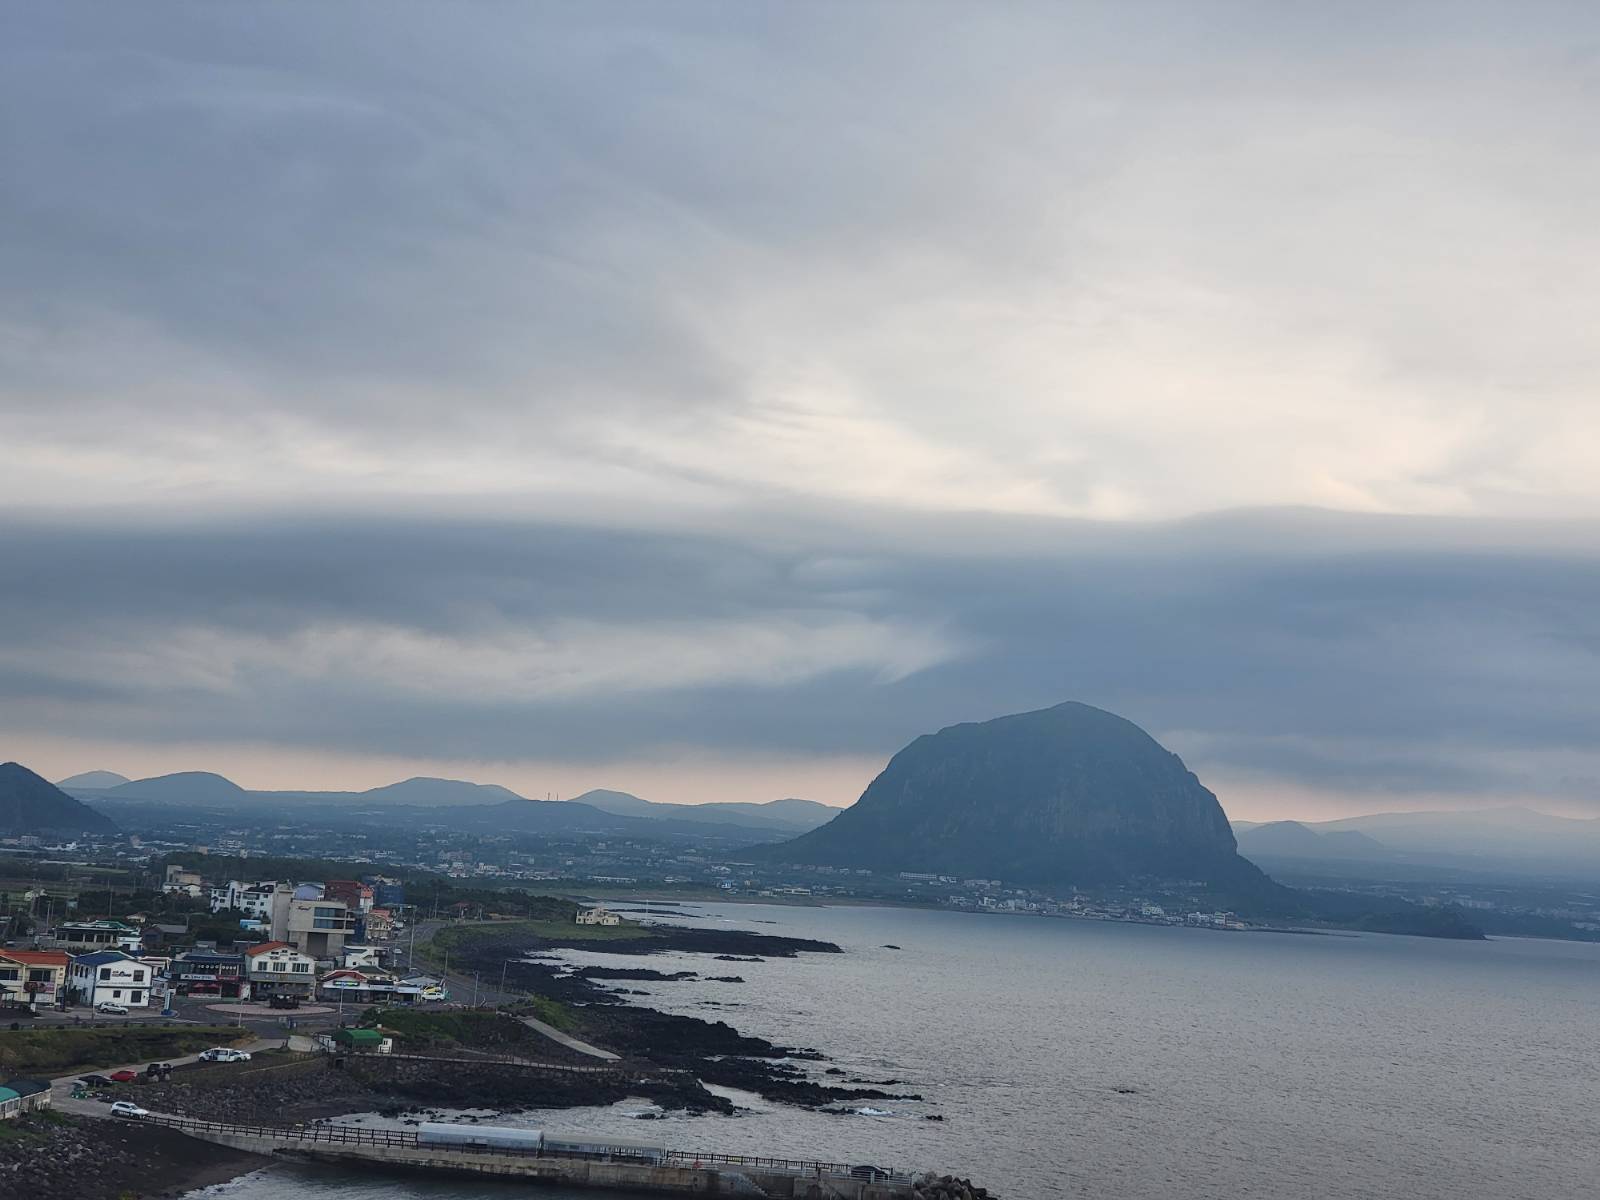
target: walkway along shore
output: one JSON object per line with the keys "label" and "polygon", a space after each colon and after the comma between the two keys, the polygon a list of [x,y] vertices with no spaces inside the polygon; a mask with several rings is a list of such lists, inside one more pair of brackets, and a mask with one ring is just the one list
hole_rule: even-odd
{"label": "walkway along shore", "polygon": [[912,1175],[834,1163],[745,1157],[700,1152],[666,1151],[658,1161],[646,1162],[607,1157],[424,1146],[417,1132],[361,1129],[331,1124],[295,1127],[237,1124],[152,1114],[140,1122],[172,1128],[200,1140],[266,1156],[417,1171],[523,1178],[581,1188],[642,1191],[674,1194],[764,1196],[779,1200],[910,1200],[918,1194]]}

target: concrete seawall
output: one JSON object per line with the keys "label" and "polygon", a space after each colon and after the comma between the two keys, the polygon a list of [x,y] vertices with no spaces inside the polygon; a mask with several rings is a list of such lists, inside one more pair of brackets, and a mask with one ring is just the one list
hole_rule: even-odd
{"label": "concrete seawall", "polygon": [[449,1149],[416,1145],[413,1135],[366,1135],[360,1140],[340,1140],[329,1127],[285,1128],[234,1125],[183,1118],[154,1116],[150,1119],[202,1140],[266,1156],[409,1171],[523,1178],[579,1188],[686,1195],[768,1197],[772,1200],[906,1200],[913,1195],[911,1178],[857,1179],[844,1164],[815,1164],[810,1171],[798,1166],[762,1165],[762,1160],[707,1163],[683,1160],[651,1163]]}

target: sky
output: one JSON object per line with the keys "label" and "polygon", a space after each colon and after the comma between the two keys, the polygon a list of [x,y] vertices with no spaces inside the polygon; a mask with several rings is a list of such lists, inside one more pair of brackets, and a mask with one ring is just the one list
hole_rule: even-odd
{"label": "sky", "polygon": [[1241,3],[407,4],[12,4],[0,17],[0,754],[44,772],[218,770],[248,787],[365,787],[420,773],[497,782],[540,797],[609,786],[668,801],[855,798],[892,753],[920,732],[1076,699],[1127,715],[1184,758],[1236,818],[1321,817],[1394,809],[1517,805],[1600,817],[1600,122],[1600,10],[1587,3],[1300,5]]}

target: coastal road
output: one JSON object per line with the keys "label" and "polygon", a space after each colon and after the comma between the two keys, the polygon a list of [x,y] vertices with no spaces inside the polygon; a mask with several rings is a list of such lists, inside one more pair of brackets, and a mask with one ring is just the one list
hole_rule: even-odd
{"label": "coastal road", "polygon": [[[415,962],[410,959],[409,939],[397,940],[395,955],[397,966],[406,971],[420,971],[441,976],[452,997],[466,1003],[475,995],[479,1004],[491,1006],[525,1000],[526,993],[510,990],[502,991],[468,975],[441,970],[419,950]],[[576,1038],[539,1019],[521,1015],[520,1020],[531,1028],[564,1047],[601,1061],[620,1061],[619,1055]],[[417,941],[425,946],[437,931],[454,922],[428,921],[417,925]]]}
{"label": "coastal road", "polygon": [[[81,1068],[73,1074],[51,1080],[52,1102],[56,1108],[67,1112],[94,1117],[109,1117],[109,1102],[73,1099],[71,1093],[80,1078],[89,1074],[109,1075],[121,1070],[142,1071],[152,1059],[145,1059],[119,1066]],[[268,1040],[258,1040],[238,1048],[251,1053],[280,1048],[285,1043],[283,1038]],[[117,1085],[113,1095],[114,1099],[126,1099],[138,1102],[137,1084]],[[190,1055],[155,1059],[176,1066],[200,1062],[198,1052]]]}

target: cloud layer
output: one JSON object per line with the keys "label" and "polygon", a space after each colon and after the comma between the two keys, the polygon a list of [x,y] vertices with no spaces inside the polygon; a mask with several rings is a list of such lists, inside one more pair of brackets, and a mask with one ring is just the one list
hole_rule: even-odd
{"label": "cloud layer", "polygon": [[868,765],[926,728],[1074,697],[1126,711],[1264,811],[1468,797],[1594,806],[1600,455],[1597,355],[1600,23],[1590,5],[1410,5],[1351,21],[1328,9],[1253,3],[1035,6],[417,5],[19,6],[0,16],[0,619],[0,716],[19,757],[48,737],[72,770],[125,745],[254,746],[295,762],[565,763],[563,779],[629,762],[677,762],[673,799],[729,790],[681,763],[740,763],[737,786],[781,791],[795,763],[839,763],[829,800],[849,800]]}

